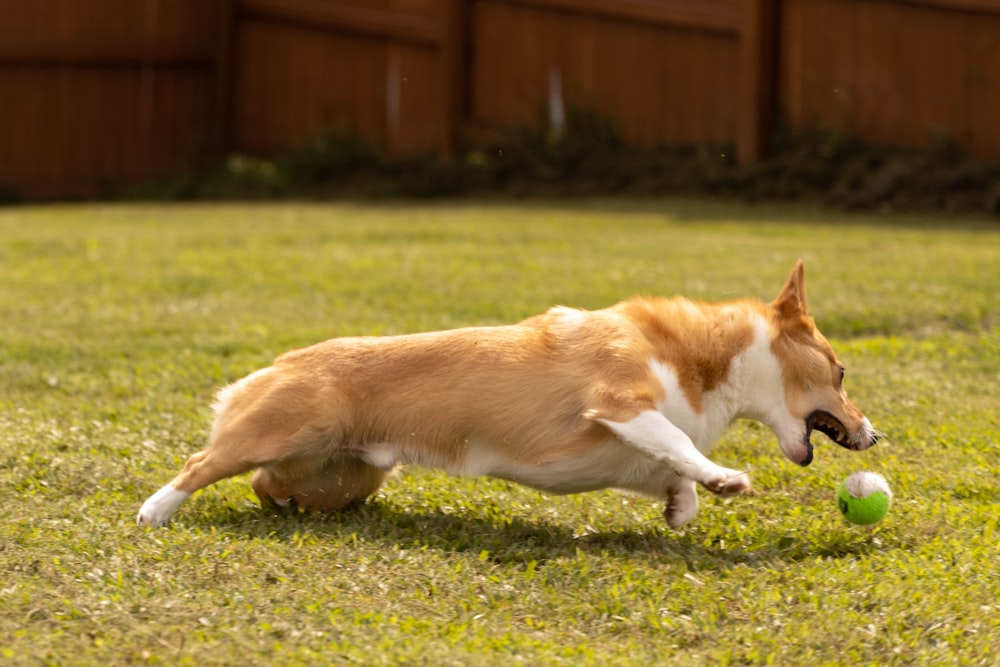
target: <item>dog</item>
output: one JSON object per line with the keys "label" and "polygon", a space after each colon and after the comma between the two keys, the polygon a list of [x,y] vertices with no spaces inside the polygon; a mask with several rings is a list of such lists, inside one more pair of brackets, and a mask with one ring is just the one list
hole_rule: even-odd
{"label": "dog", "polygon": [[664,519],[674,529],[693,519],[698,508],[697,484],[724,498],[744,493],[752,487],[746,473],[712,463],[705,454],[735,418],[750,418],[771,427],[786,458],[804,467],[813,460],[812,431],[819,431],[844,448],[863,451],[880,439],[869,421],[849,400],[843,386],[844,367],[807,312],[803,264],[799,260],[773,303],[748,299],[709,304],[680,298],[632,298],[602,310],[588,311],[559,306],[514,325],[468,328],[397,336],[337,338],[278,356],[273,364],[218,391],[207,449],[191,456],[177,477],[146,500],[136,517],[140,525],[163,526],[193,492],[220,480],[256,469],[251,485],[262,504],[325,513],[340,510],[375,493],[399,463],[438,468],[460,475],[486,475],[510,480],[556,495],[616,487],[665,500]]}

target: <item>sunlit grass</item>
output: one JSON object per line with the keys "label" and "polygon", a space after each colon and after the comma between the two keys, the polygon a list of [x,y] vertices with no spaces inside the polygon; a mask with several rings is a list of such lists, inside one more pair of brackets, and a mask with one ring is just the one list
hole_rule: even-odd
{"label": "sunlit grass", "polygon": [[[670,201],[565,205],[345,205],[63,206],[0,209],[0,633],[0,661],[12,664],[552,664],[990,664],[1000,648],[1000,567],[996,563],[1000,499],[1000,333],[1000,233],[993,222],[843,216],[816,209],[767,208]],[[888,436],[889,443],[857,455],[823,441],[812,467],[802,470],[783,459],[769,430],[738,423],[712,455],[721,464],[750,470],[756,489],[752,496],[726,502],[703,495],[699,516],[680,532],[666,528],[656,502],[612,492],[553,498],[509,483],[407,469],[361,509],[330,519],[284,516],[257,508],[245,477],[226,481],[194,496],[165,531],[138,529],[133,520],[141,500],[169,479],[205,438],[213,389],[261,366],[286,349],[337,335],[394,333],[516,320],[558,303],[597,309],[633,293],[682,294],[696,298],[773,297],[797,257],[805,259],[813,313],[847,364],[850,395]],[[837,513],[832,493],[841,478],[864,467],[885,473],[897,494],[889,517],[874,530],[849,526]]]}

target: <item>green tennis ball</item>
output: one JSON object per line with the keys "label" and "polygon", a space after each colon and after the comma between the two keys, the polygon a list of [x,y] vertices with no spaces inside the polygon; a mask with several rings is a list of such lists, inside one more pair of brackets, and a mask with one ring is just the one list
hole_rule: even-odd
{"label": "green tennis ball", "polygon": [[886,515],[891,504],[892,492],[885,479],[882,475],[872,472],[858,472],[851,475],[840,484],[837,493],[837,502],[839,510],[849,522],[859,525],[872,525],[882,520]]}

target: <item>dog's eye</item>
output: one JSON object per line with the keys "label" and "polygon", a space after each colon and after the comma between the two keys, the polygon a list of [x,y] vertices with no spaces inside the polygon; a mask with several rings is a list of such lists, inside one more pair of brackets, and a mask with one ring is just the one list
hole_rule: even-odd
{"label": "dog's eye", "polygon": [[842,384],[846,373],[846,369],[843,365],[838,365],[839,375],[839,383],[841,383]]}

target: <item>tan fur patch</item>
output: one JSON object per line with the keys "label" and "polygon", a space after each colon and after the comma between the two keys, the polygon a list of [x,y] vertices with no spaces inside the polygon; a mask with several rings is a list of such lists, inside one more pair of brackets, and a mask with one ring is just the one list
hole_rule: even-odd
{"label": "tan fur patch", "polygon": [[752,343],[754,336],[754,327],[751,318],[756,307],[747,308],[747,303],[706,304],[681,298],[667,299],[649,299],[633,298],[615,307],[635,323],[651,350],[651,357],[668,365],[676,374],[686,400],[699,413],[702,409],[702,395],[722,383],[728,375],[732,359]]}

